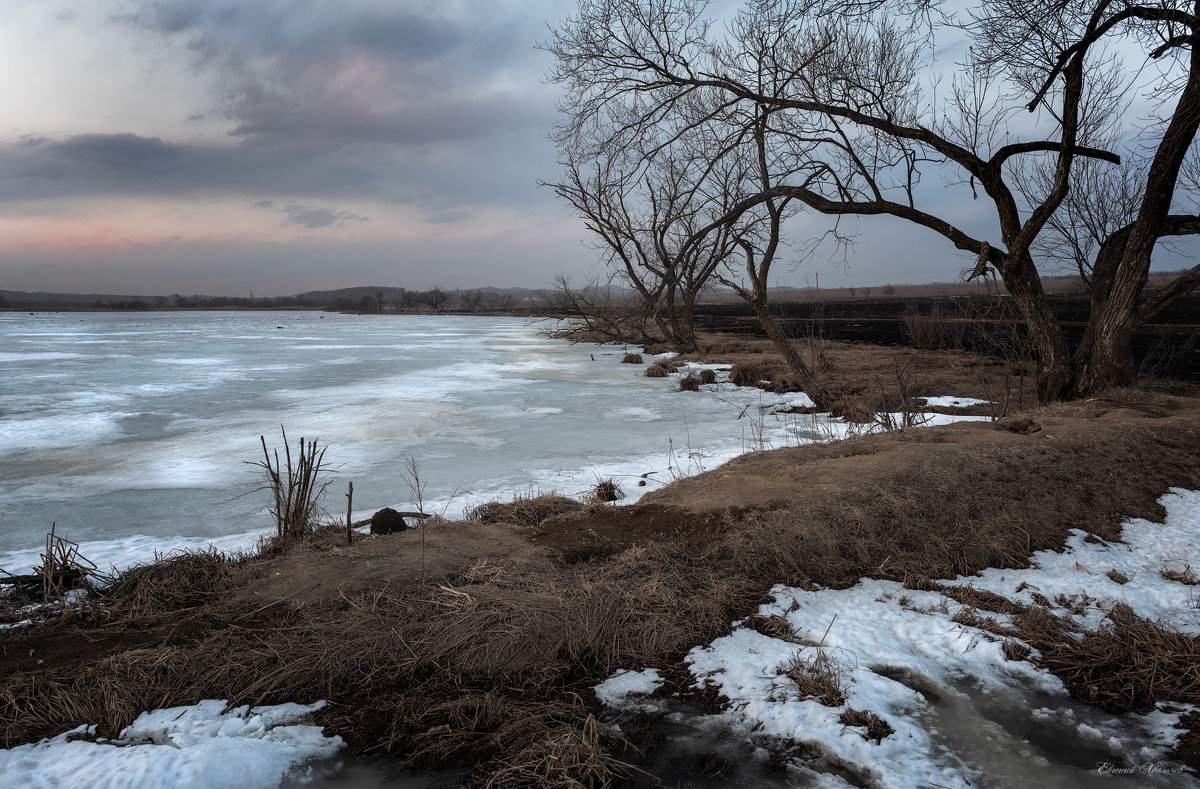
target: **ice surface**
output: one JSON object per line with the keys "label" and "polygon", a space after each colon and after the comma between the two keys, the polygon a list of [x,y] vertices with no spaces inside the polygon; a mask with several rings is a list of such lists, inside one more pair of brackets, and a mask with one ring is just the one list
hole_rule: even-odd
{"label": "ice surface", "polygon": [[156,789],[166,787],[272,789],[306,761],[331,756],[344,745],[339,737],[325,737],[320,727],[300,723],[325,702],[307,705],[291,704],[251,708],[243,706],[225,712],[226,701],[207,700],[193,706],[157,710],[143,713],[113,741],[93,740],[94,727],[83,726],[53,738],[0,751],[0,776],[5,786],[56,789],[63,787],[88,787],[92,789]]}
{"label": "ice surface", "polygon": [[[483,501],[540,491],[580,496],[609,476],[622,486],[629,502],[673,479],[708,470],[743,452],[840,438],[858,429],[824,415],[785,413],[812,402],[802,393],[778,395],[728,384],[725,365],[690,365],[683,370],[715,369],[719,383],[695,392],[675,392],[677,376],[646,380],[641,366],[621,364],[624,351],[611,346],[575,345],[539,336],[539,326],[520,319],[452,316],[370,316],[225,312],[24,316],[0,313],[0,340],[12,356],[0,378],[0,567],[15,573],[31,568],[51,522],[63,536],[86,544],[85,555],[104,566],[152,559],[154,548],[199,547],[211,540],[247,547],[270,526],[263,495],[238,496],[258,484],[249,465],[260,456],[259,435],[278,447],[281,423],[292,439],[316,437],[328,448],[332,497],[354,482],[356,519],[385,506],[412,509],[404,460],[411,455],[420,465],[426,509],[453,517]],[[76,352],[84,339],[89,353]]]}

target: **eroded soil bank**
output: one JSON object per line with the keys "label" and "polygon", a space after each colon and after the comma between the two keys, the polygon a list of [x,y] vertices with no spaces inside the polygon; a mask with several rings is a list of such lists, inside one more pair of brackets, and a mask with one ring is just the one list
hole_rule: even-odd
{"label": "eroded soil bank", "polygon": [[[604,784],[656,747],[653,728],[611,727],[591,688],[618,669],[659,668],[682,702],[710,708],[722,700],[695,688],[680,661],[688,650],[729,632],[731,622],[752,613],[774,584],[844,588],[865,577],[901,581],[913,588],[991,567],[1021,567],[1036,550],[1061,547],[1073,528],[1113,541],[1126,517],[1161,517],[1156,499],[1170,487],[1200,488],[1200,399],[1183,389],[1146,387],[1111,392],[1104,398],[1029,411],[1014,418],[863,436],[836,443],[751,453],[712,471],[671,484],[631,506],[538,507],[529,501],[495,509],[484,521],[430,521],[425,529],[387,536],[357,536],[350,547],[339,530],[321,530],[308,540],[237,559],[192,554],[128,572],[108,589],[43,624],[0,632],[0,731],[7,746],[54,735],[84,723],[99,724],[98,734],[112,736],[144,710],[221,698],[238,705],[329,700],[318,720],[357,752],[390,755],[414,767],[471,766],[470,781],[498,786]],[[1176,758],[1198,767],[1193,731]],[[1174,701],[1200,703],[1200,692]]]}

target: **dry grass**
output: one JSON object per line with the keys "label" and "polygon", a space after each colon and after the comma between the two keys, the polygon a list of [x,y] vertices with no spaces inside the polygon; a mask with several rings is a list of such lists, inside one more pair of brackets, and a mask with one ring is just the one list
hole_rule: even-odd
{"label": "dry grass", "polygon": [[758,386],[760,381],[764,380],[763,376],[758,367],[742,363],[737,363],[732,366],[729,375],[730,382],[738,386],[747,387],[753,387]]}
{"label": "dry grass", "polygon": [[[499,786],[601,784],[617,775],[626,746],[619,732],[601,721],[589,688],[618,668],[678,666],[687,650],[728,632],[729,623],[754,609],[773,584],[811,581],[832,588],[851,586],[864,576],[908,581],[970,574],[988,566],[1023,567],[1033,551],[1060,547],[1075,527],[1116,540],[1123,515],[1161,516],[1154,499],[1169,486],[1200,486],[1195,458],[1200,428],[1152,419],[1136,427],[1057,430],[1053,441],[992,430],[964,444],[948,443],[943,432],[892,435],[760,456],[721,467],[741,487],[790,467],[815,480],[824,467],[838,470],[767,511],[724,507],[721,528],[686,531],[699,517],[682,509],[677,524],[645,524],[643,537],[578,561],[498,568],[472,564],[452,580],[390,582],[365,591],[344,590],[296,607],[219,592],[237,579],[219,582],[200,610],[155,611],[109,629],[105,643],[47,624],[31,635],[7,630],[0,639],[10,665],[39,638],[70,640],[71,660],[33,672],[9,671],[0,689],[0,737],[9,745],[59,733],[82,723],[100,723],[102,736],[114,734],[143,710],[222,697],[236,704],[329,699],[319,721],[346,739],[352,750],[395,754],[414,767],[463,763],[475,766],[474,781]],[[1197,641],[1116,613],[1110,632],[1079,638],[1072,622],[1034,605],[1011,616],[1022,640],[1036,647],[1079,697],[1139,709],[1156,696],[1196,701]],[[781,668],[805,695],[836,700],[840,694],[838,663],[828,650],[809,648]],[[559,495],[485,504],[472,513],[477,521],[540,524],[554,511],[577,512],[584,505]],[[626,508],[593,508],[546,524],[546,528],[581,542],[619,517]],[[1001,603],[976,590],[944,590],[983,610]],[[146,575],[143,598],[130,581],[131,600],[156,600],[154,575]],[[891,445],[911,449],[904,464],[872,452]],[[747,624],[784,635],[786,623],[747,620]],[[716,491],[721,476],[715,473],[691,484]],[[175,570],[184,578],[209,560]]]}
{"label": "dry grass", "polygon": [[625,498],[625,494],[622,488],[613,478],[610,477],[599,481],[595,487],[589,492],[588,497],[589,501],[596,503],[609,503],[616,502]]}
{"label": "dry grass", "polygon": [[796,637],[795,631],[786,618],[776,615],[763,616],[758,613],[743,620],[740,626],[753,630],[771,638],[787,641],[794,641]]}
{"label": "dry grass", "polygon": [[1183,584],[1188,585],[1200,585],[1200,581],[1194,573],[1190,565],[1187,565],[1181,570],[1165,567],[1160,570],[1160,574],[1163,578]]}
{"label": "dry grass", "polygon": [[692,374],[689,374],[680,378],[677,384],[677,391],[699,391],[700,385],[700,381],[698,377]]}
{"label": "dry grass", "polygon": [[845,703],[845,686],[848,667],[834,657],[829,650],[818,646],[799,650],[786,662],[777,669],[779,674],[785,676],[794,683],[800,700],[813,699],[826,706],[837,707]]}
{"label": "dry grass", "polygon": [[101,736],[115,734],[143,710],[221,697],[236,705],[329,698],[322,722],[347,739],[352,748],[400,755],[414,768],[465,762],[476,765],[493,785],[602,785],[620,772],[621,734],[595,719],[589,687],[619,667],[680,656],[700,639],[716,637],[755,594],[742,579],[727,579],[685,557],[666,566],[662,557],[634,549],[620,561],[597,567],[568,568],[509,579],[502,587],[486,577],[480,583],[342,595],[336,604],[290,609],[281,606],[222,614],[239,626],[209,630],[197,639],[115,652],[77,670],[11,675],[0,689],[0,734],[6,744],[30,741],[85,722],[98,723]]}
{"label": "dry grass", "polygon": [[1130,579],[1125,575],[1114,568],[1107,573],[1107,576],[1116,583],[1123,585],[1127,583]]}
{"label": "dry grass", "polygon": [[1138,617],[1125,604],[1118,604],[1108,615],[1109,622],[1078,640],[1070,639],[1044,645],[1034,643],[1044,654],[1035,662],[1059,676],[1076,699],[1097,705],[1109,712],[1118,713],[1130,712],[1147,713],[1161,700],[1200,704],[1200,638],[1183,634]]}
{"label": "dry grass", "polygon": [[527,528],[536,527],[549,518],[577,511],[583,508],[583,504],[577,500],[555,494],[539,494],[527,496],[517,496],[510,502],[486,502],[464,512],[464,519],[485,523],[501,523]]}
{"label": "dry grass", "polygon": [[[227,593],[242,588],[260,572],[260,563],[253,558],[226,554],[211,548],[207,550],[184,551],[160,557],[154,562],[129,568],[118,575],[111,584],[96,591],[92,596],[98,604],[95,612],[106,619],[116,617],[128,619],[144,615],[191,608],[208,603]],[[344,531],[341,535],[344,545]]]}
{"label": "dry grass", "polygon": [[699,372],[699,382],[704,385],[712,385],[717,383],[717,377],[715,371],[711,369],[704,369]]}
{"label": "dry grass", "polygon": [[847,709],[839,718],[839,722],[848,727],[864,727],[866,731],[862,736],[867,740],[872,740],[877,743],[894,733],[894,729],[878,715],[872,712]]}
{"label": "dry grass", "polygon": [[652,364],[646,368],[643,374],[644,377],[653,378],[664,378],[668,376],[668,370],[664,367],[658,364]]}
{"label": "dry grass", "polygon": [[642,354],[626,352],[623,356],[621,362],[625,364],[642,364],[643,362]]}

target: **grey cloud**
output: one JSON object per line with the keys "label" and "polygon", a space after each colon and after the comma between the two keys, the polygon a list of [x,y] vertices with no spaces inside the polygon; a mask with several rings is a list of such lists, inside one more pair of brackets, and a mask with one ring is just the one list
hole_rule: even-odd
{"label": "grey cloud", "polygon": [[473,145],[429,143],[412,156],[382,144],[324,148],[291,141],[285,144],[182,144],[129,134],[109,135],[87,134],[58,139],[35,137],[0,146],[0,203],[103,195],[196,197],[248,197],[251,203],[279,197],[305,204],[320,201],[367,200],[415,205],[433,214],[454,211],[470,214],[478,205],[551,205],[554,196],[533,186],[536,176],[552,172],[552,152],[544,138],[510,130]]}
{"label": "grey cloud", "polygon": [[349,211],[337,211],[327,208],[318,208],[292,203],[279,210],[284,216],[286,224],[298,225],[310,229],[316,229],[335,225],[343,225],[349,222],[366,222],[368,218]]}
{"label": "grey cloud", "polygon": [[[227,89],[222,109],[234,125],[234,134],[253,140],[301,140],[329,146],[373,140],[390,143],[414,144],[485,136],[498,128],[523,127],[540,134],[551,123],[553,99],[532,66],[533,43],[554,4],[491,4],[488,15],[438,12],[439,6],[420,3],[378,4],[359,2],[305,4],[301,11],[293,1],[178,0],[152,3],[126,18],[148,31],[184,44],[200,68],[217,69]],[[513,69],[524,77],[520,91],[486,87],[500,69]]]}

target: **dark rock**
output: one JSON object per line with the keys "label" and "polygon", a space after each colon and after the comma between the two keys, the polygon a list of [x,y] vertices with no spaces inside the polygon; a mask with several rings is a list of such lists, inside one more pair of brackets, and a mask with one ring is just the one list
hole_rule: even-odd
{"label": "dark rock", "polygon": [[383,508],[375,513],[370,520],[370,533],[379,535],[403,532],[409,528],[403,516],[395,510],[390,508]]}

